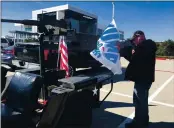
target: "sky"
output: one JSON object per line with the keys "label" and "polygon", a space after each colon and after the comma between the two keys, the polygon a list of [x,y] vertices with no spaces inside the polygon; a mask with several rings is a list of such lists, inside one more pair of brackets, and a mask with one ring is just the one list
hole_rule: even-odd
{"label": "sky", "polygon": [[[130,38],[136,30],[141,30],[145,32],[146,38],[151,39],[158,42],[163,41],[170,39],[174,40],[174,2],[151,2],[147,1],[141,2],[135,1],[137,2],[129,2],[123,1],[121,2],[115,2],[115,19],[118,29],[124,31],[125,38]],[[111,21],[112,19],[112,2],[82,2],[84,1],[78,2],[61,2],[57,1],[53,2],[43,2],[39,1],[37,2],[33,1],[29,2],[17,2],[3,1],[1,4],[1,17],[3,18],[16,19],[31,19],[32,17],[32,12],[33,10],[42,9],[55,6],[63,5],[68,3],[68,4],[84,10],[94,14],[98,16],[99,27],[104,29]],[[2,23],[1,28],[2,26],[1,32],[2,36],[8,35],[8,31],[13,30],[20,30],[20,27],[15,27],[14,24],[4,23]]]}

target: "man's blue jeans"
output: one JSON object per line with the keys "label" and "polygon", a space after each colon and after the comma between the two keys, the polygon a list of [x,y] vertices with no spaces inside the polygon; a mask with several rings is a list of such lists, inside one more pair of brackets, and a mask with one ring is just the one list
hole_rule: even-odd
{"label": "man's blue jeans", "polygon": [[135,82],[134,89],[133,98],[133,102],[135,106],[135,115],[134,120],[137,124],[142,125],[148,125],[149,121],[149,115],[148,102],[149,90],[152,84],[153,83],[139,83]]}

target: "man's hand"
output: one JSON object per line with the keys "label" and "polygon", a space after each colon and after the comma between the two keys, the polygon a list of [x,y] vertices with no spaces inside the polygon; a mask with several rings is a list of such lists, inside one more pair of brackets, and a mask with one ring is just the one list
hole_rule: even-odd
{"label": "man's hand", "polygon": [[136,53],[135,52],[135,50],[132,50],[132,54]]}

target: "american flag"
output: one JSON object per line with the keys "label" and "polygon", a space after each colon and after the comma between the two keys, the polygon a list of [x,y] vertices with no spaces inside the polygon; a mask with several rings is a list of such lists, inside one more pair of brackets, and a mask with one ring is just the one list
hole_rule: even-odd
{"label": "american flag", "polygon": [[68,51],[67,44],[65,42],[65,37],[64,36],[60,36],[59,42],[59,46],[60,60],[60,68],[61,70],[65,70],[66,72],[66,77],[69,77],[70,73],[69,75],[69,71],[68,56]]}

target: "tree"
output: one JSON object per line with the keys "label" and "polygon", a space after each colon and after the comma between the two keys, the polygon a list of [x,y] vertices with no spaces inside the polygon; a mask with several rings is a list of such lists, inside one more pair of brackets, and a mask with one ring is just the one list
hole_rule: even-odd
{"label": "tree", "polygon": [[27,38],[29,39],[25,39],[24,42],[39,42],[37,39],[33,38]]}
{"label": "tree", "polygon": [[170,40],[166,41],[167,43],[166,49],[165,49],[167,53],[168,56],[174,56],[174,41]]}
{"label": "tree", "polygon": [[169,39],[170,40],[163,41],[165,42],[160,42],[156,43],[157,47],[157,52],[155,53],[159,56],[174,56],[174,41]]}

